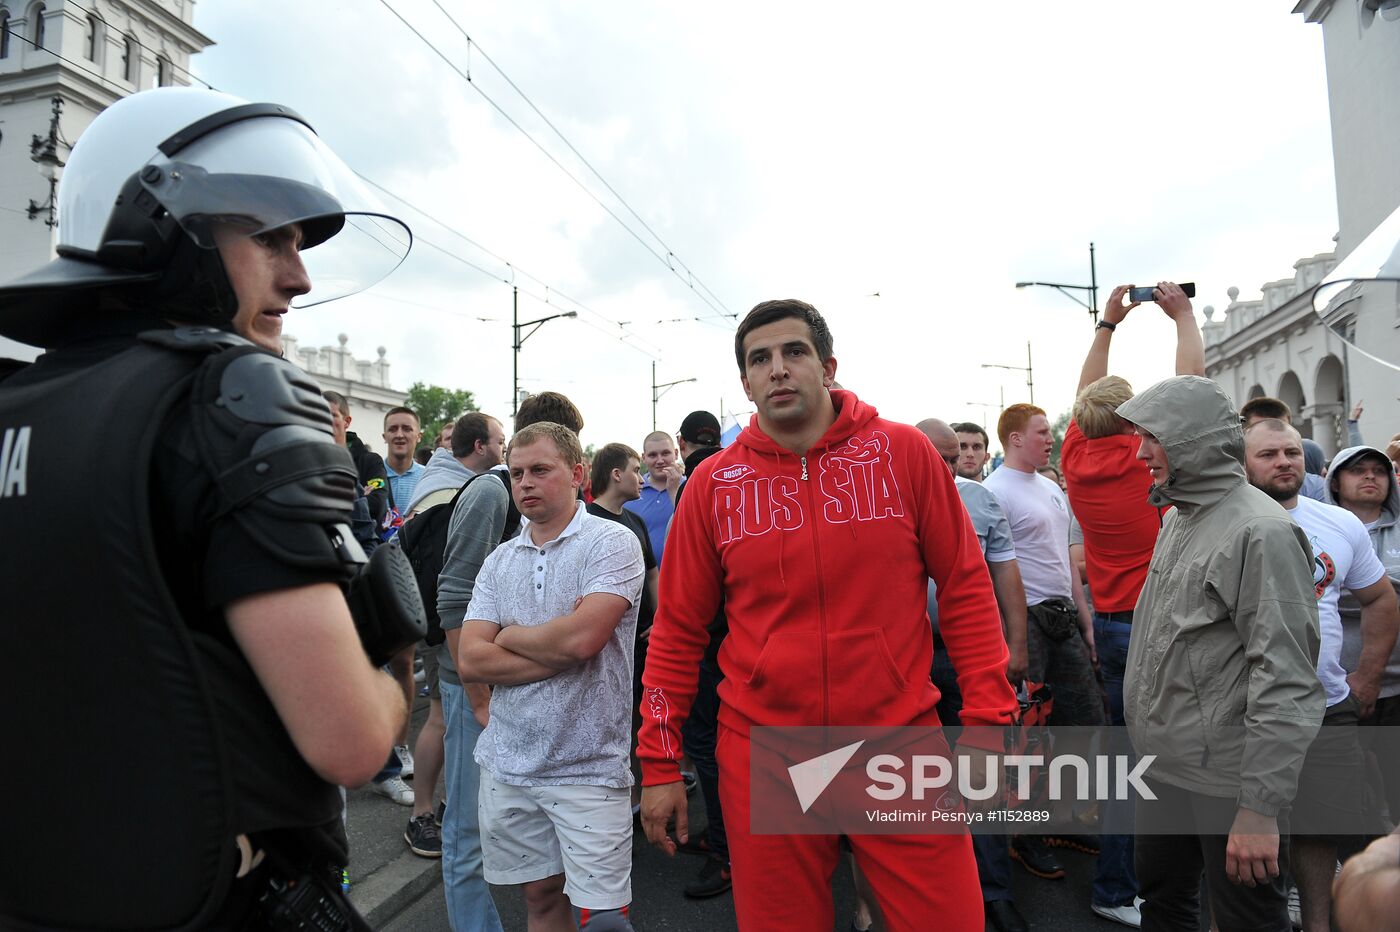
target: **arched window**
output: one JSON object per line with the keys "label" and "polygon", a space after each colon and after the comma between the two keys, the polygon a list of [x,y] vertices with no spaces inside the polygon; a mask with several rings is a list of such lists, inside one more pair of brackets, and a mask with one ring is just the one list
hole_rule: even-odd
{"label": "arched window", "polygon": [[170,64],[163,56],[157,57],[156,87],[163,87],[170,85]]}
{"label": "arched window", "polygon": [[45,18],[46,6],[41,3],[33,6],[32,17],[33,25],[32,30],[34,47],[40,49],[45,48],[45,34],[46,28]]}
{"label": "arched window", "polygon": [[99,28],[97,19],[90,14],[86,19],[85,44],[85,57],[90,61],[96,62],[99,45],[98,46]]}
{"label": "arched window", "polygon": [[0,60],[9,56],[10,37],[11,33],[10,14],[7,10],[0,9]]}
{"label": "arched window", "polygon": [[136,70],[139,57],[137,53],[137,42],[130,36],[125,36],[123,42],[122,64],[123,68],[122,76],[127,82],[136,83]]}

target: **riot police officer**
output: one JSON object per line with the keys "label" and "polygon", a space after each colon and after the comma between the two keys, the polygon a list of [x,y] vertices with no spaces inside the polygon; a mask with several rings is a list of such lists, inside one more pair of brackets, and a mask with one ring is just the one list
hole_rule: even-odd
{"label": "riot police officer", "polygon": [[321,302],[368,286],[399,265],[412,240],[405,225],[380,211],[348,170],[293,110],[183,87],[138,93],[103,111],[76,144],[60,188],[58,259],[0,289],[0,334],[47,349],[33,364],[0,366],[0,576],[6,608],[0,615],[0,695],[8,743],[42,765],[46,775],[0,809],[0,926],[7,928],[292,928],[296,916],[325,928],[362,928],[335,882],[347,855],[338,785],[361,785],[379,769],[406,714],[400,689],[375,665],[416,636],[414,609],[395,600],[394,563],[375,576],[347,528],[357,477],[347,452],[333,442],[327,408],[314,381],[280,357],[282,319],[293,305]]}

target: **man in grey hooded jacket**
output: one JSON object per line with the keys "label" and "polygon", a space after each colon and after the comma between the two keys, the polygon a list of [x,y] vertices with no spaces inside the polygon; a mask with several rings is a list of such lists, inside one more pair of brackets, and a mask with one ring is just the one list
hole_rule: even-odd
{"label": "man in grey hooded jacket", "polygon": [[[1363,745],[1374,754],[1383,783],[1384,798],[1392,820],[1400,819],[1400,642],[1385,656],[1367,650],[1360,603],[1349,593],[1344,593],[1339,605],[1343,632],[1341,663],[1344,670],[1358,678],[1369,691],[1364,697],[1374,702],[1374,712],[1361,722],[1368,727],[1362,731]],[[1354,513],[1367,528],[1374,551],[1384,565],[1391,583],[1400,591],[1400,488],[1393,464],[1383,450],[1359,444],[1340,451],[1333,460],[1327,479],[1328,500]]]}
{"label": "man in grey hooded jacket", "polygon": [[1242,430],[1231,401],[1213,381],[1197,376],[1180,376],[1155,384],[1118,408],[1118,414],[1135,426],[1154,486],[1148,499],[1156,506],[1176,506],[1166,517],[1135,613],[1124,684],[1125,719],[1137,754],[1156,756],[1144,776],[1157,799],[1138,801],[1136,861],[1144,929],[1198,929],[1200,876],[1205,872],[1213,915],[1220,928],[1289,929],[1285,889],[1279,878],[1288,861],[1279,822],[1294,796],[1303,759],[1323,717],[1326,701],[1315,671],[1320,642],[1310,548],[1304,535],[1272,499],[1246,482]]}

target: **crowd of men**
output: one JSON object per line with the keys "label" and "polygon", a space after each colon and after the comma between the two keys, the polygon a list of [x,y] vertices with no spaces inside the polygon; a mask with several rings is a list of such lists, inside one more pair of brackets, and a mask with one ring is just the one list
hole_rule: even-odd
{"label": "crowd of men", "polygon": [[[1127,725],[1133,750],[1162,760],[1148,778],[1157,801],[1103,800],[1096,831],[1068,818],[1048,835],[847,839],[862,896],[854,927],[913,928],[924,909],[1003,931],[1029,928],[1010,891],[1012,863],[1047,881],[1067,876],[1058,849],[1088,851],[1098,860],[1087,904],[1095,915],[1133,928],[1196,929],[1204,893],[1215,928],[1330,928],[1336,867],[1382,830],[1400,792],[1400,745],[1389,734],[1400,704],[1395,528],[1400,512],[1396,466],[1386,451],[1355,441],[1322,470],[1277,399],[1255,398],[1239,411],[1203,373],[1203,347],[1187,296],[1164,281],[1154,302],[1176,330],[1176,376],[1140,394],[1108,370],[1111,337],[1136,306],[1117,288],[1091,344],[1057,468],[1049,462],[1056,441],[1043,409],[1014,403],[997,420],[1004,463],[988,473],[990,437],[974,422],[894,425],[836,383],[830,333],[816,309],[795,300],[759,304],[736,336],[736,360],[758,412],[735,444],[721,450],[715,416],[694,411],[676,437],[654,431],[638,451],[614,441],[585,462],[577,440],[583,416],[559,394],[534,395],[522,406],[508,447],[499,421],[474,412],[443,433],[422,477],[445,477],[407,511],[408,524],[441,505],[452,513],[436,602],[447,635],[434,666],[443,697],[419,735],[417,760],[446,758],[446,801],[437,811],[385,768],[383,795],[415,807],[405,838],[416,854],[441,858],[454,929],[498,926],[485,883],[521,885],[532,928],[569,927],[571,913],[588,928],[626,928],[633,813],[657,846],[705,856],[689,898],[733,893],[742,928],[828,928],[838,839],[750,833],[747,729],[757,724],[992,724],[1012,722],[1031,689],[1053,697],[1050,725]],[[900,511],[825,492],[820,511],[803,499],[802,482],[837,469],[854,450],[869,451],[904,506]],[[857,557],[843,523],[874,522],[859,549],[884,556],[878,572],[839,572]],[[881,642],[900,667],[899,709],[872,682]],[[841,666],[822,667],[811,619],[824,615],[840,643]],[[706,827],[690,836],[686,792],[703,790]],[[781,896],[760,880],[762,863],[788,864]],[[386,461],[390,498],[413,500],[401,474]],[[886,608],[880,627],[862,629],[872,600]],[[1214,731],[1219,760],[1208,761],[1198,736]],[[386,417],[384,440],[394,452],[391,424],[412,415],[398,409]],[[1181,814],[1196,818],[1199,834],[1181,834]],[[471,483],[492,468],[508,482]],[[628,791],[639,761],[642,792]]]}
{"label": "crowd of men", "polygon": [[[99,116],[74,150],[67,175],[94,189],[66,207],[58,260],[0,291],[0,333],[50,349],[35,364],[0,366],[0,508],[26,534],[0,539],[7,591],[24,610],[0,629],[16,742],[53,764],[32,805],[4,808],[0,924],[21,928],[364,929],[341,884],[347,854],[342,787],[362,785],[411,810],[403,839],[415,855],[441,859],[448,918],[455,931],[501,928],[488,883],[519,888],[532,930],[630,930],[634,824],[661,850],[705,856],[686,897],[731,895],[741,930],[832,929],[832,873],[848,862],[860,894],[855,929],[1027,929],[1009,886],[1013,862],[1047,881],[1066,877],[1057,848],[1098,856],[1088,907],[1102,919],[1151,930],[1224,930],[1396,928],[1400,886],[1392,814],[1400,815],[1398,436],[1382,450],[1353,437],[1328,465],[1277,399],[1254,398],[1240,409],[1208,378],[1190,301],[1175,283],[1158,282],[1152,302],[1176,329],[1176,376],[1139,392],[1108,370],[1112,336],[1137,306],[1116,287],[1094,334],[1056,469],[1047,412],[1019,402],[1001,412],[995,429],[1005,460],[988,474],[989,436],[974,423],[895,423],[837,381],[834,336],[817,308],[793,298],[756,304],[734,334],[735,366],[756,414],[727,447],[712,413],[692,412],[677,433],[606,443],[585,462],[582,412],[554,391],[525,398],[510,425],[481,412],[462,413],[418,456],[422,423],[408,407],[384,416],[382,457],[352,431],[350,406],[281,359],[281,316],[313,287],[301,253],[337,239],[357,213],[391,223],[296,114],[209,91],[160,89],[123,100]],[[756,727],[947,726],[958,757],[984,769],[1036,708],[1055,726],[1124,726],[1106,739],[1153,762],[1142,798],[1102,800],[1099,831],[1082,828],[1071,806],[1043,834],[785,834],[757,831]],[[28,713],[45,682],[32,657],[65,650],[74,671],[54,707]],[[98,481],[103,448],[67,428],[94,413],[122,458]],[[431,710],[410,752],[408,716],[420,651]],[[77,897],[60,863],[101,864]],[[700,788],[706,830],[691,831],[688,795]]]}

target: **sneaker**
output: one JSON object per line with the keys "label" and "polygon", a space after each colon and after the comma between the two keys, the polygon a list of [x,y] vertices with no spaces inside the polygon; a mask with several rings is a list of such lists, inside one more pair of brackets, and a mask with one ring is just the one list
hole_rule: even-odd
{"label": "sneaker", "polygon": [[695,880],[683,889],[684,896],[693,899],[701,899],[717,896],[730,890],[732,886],[731,870],[727,863],[714,859],[708,859]]}
{"label": "sneaker", "polygon": [[445,815],[446,804],[445,800],[441,800],[436,809],[434,818],[437,825],[441,828]]}
{"label": "sneaker", "polygon": [[1041,839],[1027,836],[1016,836],[1012,838],[1010,854],[1011,858],[1020,862],[1027,871],[1036,876],[1046,879],[1060,879],[1066,876],[1066,870]]}
{"label": "sneaker", "polygon": [[1044,835],[1044,843],[1052,847],[1063,848],[1073,850],[1092,855],[1098,855],[1100,851],[1100,842],[1098,837],[1091,835],[1075,834]]}
{"label": "sneaker", "polygon": [[393,776],[381,781],[373,782],[370,786],[374,792],[389,799],[395,803],[406,806],[412,806],[415,800],[414,789],[409,786],[399,776]]}
{"label": "sneaker", "polygon": [[414,854],[427,858],[442,858],[442,843],[441,832],[431,813],[425,813],[409,820],[404,837],[410,849]]}
{"label": "sneaker", "polygon": [[394,753],[401,765],[401,771],[399,776],[406,780],[412,780],[414,776],[414,760],[410,749],[405,745],[399,745],[394,747]]}
{"label": "sneaker", "polygon": [[1091,911],[1102,918],[1135,928],[1141,928],[1141,915],[1137,905],[1107,906],[1091,902]]}
{"label": "sneaker", "polygon": [[1300,894],[1296,886],[1290,885],[1288,896],[1287,910],[1292,928],[1296,930],[1303,930],[1303,925],[1301,914]]}

